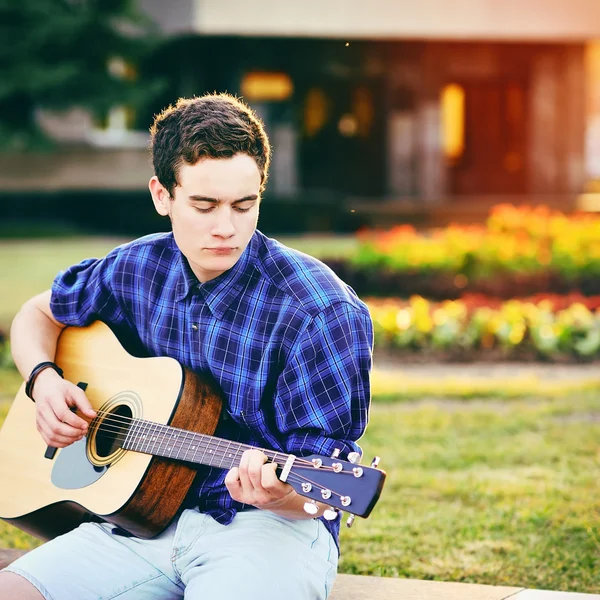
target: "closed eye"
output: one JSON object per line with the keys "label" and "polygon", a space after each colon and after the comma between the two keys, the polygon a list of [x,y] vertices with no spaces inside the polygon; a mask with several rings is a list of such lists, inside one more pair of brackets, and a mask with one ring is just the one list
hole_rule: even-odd
{"label": "closed eye", "polygon": [[[203,198],[191,197],[193,207],[198,213],[206,214],[227,205],[215,200],[210,202]],[[257,201],[257,198],[253,197],[239,200],[230,205],[233,210],[238,213],[247,213],[254,207]]]}

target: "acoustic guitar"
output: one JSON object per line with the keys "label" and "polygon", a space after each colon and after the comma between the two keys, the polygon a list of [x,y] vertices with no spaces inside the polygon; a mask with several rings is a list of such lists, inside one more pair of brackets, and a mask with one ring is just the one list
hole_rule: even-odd
{"label": "acoustic guitar", "polygon": [[[50,539],[90,520],[107,520],[137,537],[150,538],[163,531],[177,514],[187,495],[196,474],[195,465],[207,465],[227,469],[238,465],[242,454],[249,446],[213,436],[221,414],[222,396],[217,386],[167,357],[137,358],[127,353],[108,326],[98,321],[85,328],[66,327],[59,338],[56,361],[64,371],[64,376],[84,389],[97,415],[89,424],[88,433],[83,439],[63,449],[48,448],[35,427],[35,405],[25,394],[23,384],[11,406],[0,433],[0,518],[42,539]],[[385,480],[385,472],[377,468],[378,458],[369,467],[359,465],[356,452],[345,461],[335,456],[299,456],[261,449],[277,467],[278,476],[308,500],[305,510],[315,512],[317,501],[329,504],[325,517],[336,518],[339,511],[350,512],[350,523],[354,516],[368,517],[379,497]]]}

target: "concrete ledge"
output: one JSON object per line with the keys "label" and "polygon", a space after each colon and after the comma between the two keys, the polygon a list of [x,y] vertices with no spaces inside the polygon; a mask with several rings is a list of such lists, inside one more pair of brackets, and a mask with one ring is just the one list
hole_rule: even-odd
{"label": "concrete ledge", "polygon": [[459,583],[415,580],[395,578],[387,578],[340,574],[336,579],[330,600],[495,600],[502,600],[515,597],[524,588],[512,587],[504,587]]}
{"label": "concrete ledge", "polygon": [[12,549],[0,548],[0,570],[15,560],[20,556],[25,553],[25,551]]}
{"label": "concrete ledge", "polygon": [[504,600],[508,599],[513,600],[587,600],[600,599],[600,595],[594,594],[584,594],[525,589],[521,587],[509,587],[447,582],[414,580],[410,579],[372,577],[340,574],[337,578],[329,600]]}
{"label": "concrete ledge", "polygon": [[[386,578],[339,574],[329,600],[508,600],[577,600],[600,600],[600,594],[584,594],[524,589],[520,587],[509,587],[434,581],[426,581],[396,578]],[[25,553],[21,550],[7,549],[0,548],[0,570]]]}

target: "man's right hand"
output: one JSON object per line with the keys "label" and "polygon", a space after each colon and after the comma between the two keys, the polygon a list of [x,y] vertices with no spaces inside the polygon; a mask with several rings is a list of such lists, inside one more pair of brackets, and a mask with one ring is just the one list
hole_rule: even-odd
{"label": "man's right hand", "polygon": [[87,433],[88,422],[70,409],[75,406],[77,411],[87,419],[93,419],[96,414],[83,390],[72,383],[62,378],[52,369],[46,369],[37,376],[34,384],[32,394],[36,404],[36,427],[47,445],[58,448],[63,448],[81,439]]}

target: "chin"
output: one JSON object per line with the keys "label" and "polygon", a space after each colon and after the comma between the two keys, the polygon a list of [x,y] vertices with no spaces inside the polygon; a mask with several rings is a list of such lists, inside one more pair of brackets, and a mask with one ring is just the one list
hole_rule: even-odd
{"label": "chin", "polygon": [[210,261],[210,265],[206,265],[207,270],[224,272],[230,269],[238,262],[239,256],[237,255],[235,256],[229,256],[216,258]]}

